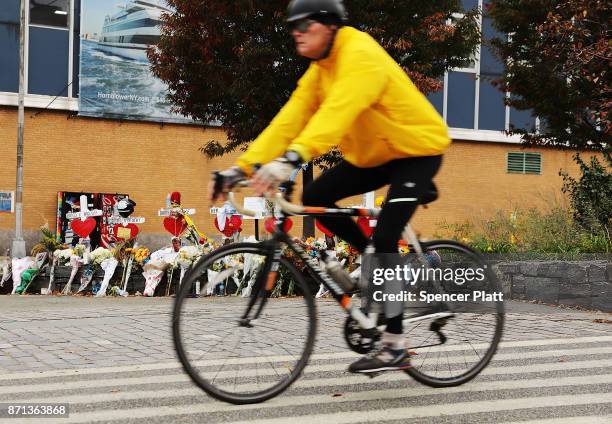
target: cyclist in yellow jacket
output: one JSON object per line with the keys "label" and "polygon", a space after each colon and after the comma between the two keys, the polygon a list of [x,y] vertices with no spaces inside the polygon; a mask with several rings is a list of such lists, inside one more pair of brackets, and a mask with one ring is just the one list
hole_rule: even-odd
{"label": "cyclist in yellow jacket", "polygon": [[[313,60],[289,100],[268,126],[238,160],[235,167],[215,173],[209,189],[211,200],[221,197],[238,181],[252,175],[252,186],[260,193],[273,190],[282,182],[288,180],[295,168],[337,146],[343,154],[343,160],[303,189],[302,201],[305,205],[332,207],[341,199],[391,185],[373,236],[374,249],[378,253],[397,253],[397,246],[403,229],[417,207],[419,196],[428,189],[441,164],[442,155],[450,143],[447,126],[435,109],[409,78],[405,72],[371,36],[347,25],[347,15],[341,0],[292,0],[288,7],[288,23],[299,54]],[[408,364],[402,326],[403,304],[385,305],[387,327],[382,339],[382,349],[351,364],[348,371],[363,373],[405,368]],[[365,251],[368,241],[351,218],[321,218],[322,224],[361,252]]]}

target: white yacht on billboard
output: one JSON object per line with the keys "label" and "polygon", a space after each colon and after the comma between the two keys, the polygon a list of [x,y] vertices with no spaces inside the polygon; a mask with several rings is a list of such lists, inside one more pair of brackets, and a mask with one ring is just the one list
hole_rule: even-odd
{"label": "white yacht on billboard", "polygon": [[146,50],[149,45],[156,44],[160,37],[161,12],[172,12],[169,8],[162,4],[163,0],[131,0],[121,7],[121,11],[111,16],[106,16],[98,44],[98,49],[112,54],[143,62],[147,62]]}

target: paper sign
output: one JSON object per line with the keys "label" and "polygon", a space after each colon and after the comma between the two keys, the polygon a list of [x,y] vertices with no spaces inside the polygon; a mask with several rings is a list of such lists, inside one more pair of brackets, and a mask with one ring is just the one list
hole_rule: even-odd
{"label": "paper sign", "polygon": [[143,217],[126,217],[126,218],[119,216],[114,216],[108,219],[109,224],[121,224],[126,225],[130,223],[137,224],[141,224],[145,222],[145,218]]}
{"label": "paper sign", "polygon": [[261,197],[244,197],[244,209],[246,209],[257,213],[257,215],[253,217],[254,216],[244,216],[243,219],[262,219],[265,215],[265,198]]}
{"label": "paper sign", "polygon": [[131,238],[131,232],[132,234],[131,228],[127,227],[117,227],[117,232],[116,237],[119,238],[127,240]]}
{"label": "paper sign", "polygon": [[188,208],[173,208],[169,209],[162,209],[158,211],[158,216],[170,216],[173,214],[193,215],[196,213],[196,209]]}

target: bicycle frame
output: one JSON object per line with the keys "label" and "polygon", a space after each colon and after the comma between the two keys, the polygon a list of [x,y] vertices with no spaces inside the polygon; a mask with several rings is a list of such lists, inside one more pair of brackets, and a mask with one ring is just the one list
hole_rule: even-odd
{"label": "bicycle frame", "polygon": [[[267,247],[269,252],[260,279],[267,277],[265,283],[258,278],[254,286],[259,295],[253,296],[239,323],[244,326],[250,326],[250,321],[258,318],[260,313],[273,289],[280,262],[282,243],[286,244],[304,263],[309,273],[316,282],[325,286],[330,292],[332,296],[350,315],[359,325],[365,331],[376,329],[377,319],[377,314],[365,315],[359,306],[351,304],[351,297],[321,268],[316,260],[308,255],[300,245],[292,241],[287,233],[283,231],[285,222],[289,215],[312,216],[344,216],[348,217],[361,216],[375,216],[379,215],[379,209],[357,208],[337,208],[311,207],[294,205],[284,199],[282,194],[278,193],[275,197],[281,208],[281,215],[278,220],[271,240],[262,242],[263,247]],[[419,254],[423,253],[419,240],[411,226],[407,223],[402,236],[409,241],[415,252]],[[236,210],[244,215],[255,215],[255,213],[241,207],[235,200],[231,192],[228,199]],[[259,297],[263,297],[254,316],[249,318],[250,313]]]}
{"label": "bicycle frame", "polygon": [[[281,217],[271,240],[262,242],[262,246],[267,248],[269,253],[260,276],[268,280],[264,282],[258,278],[254,285],[259,294],[252,297],[246,310],[240,321],[242,326],[250,326],[250,321],[258,318],[273,289],[280,263],[281,251],[281,244],[286,244],[304,263],[309,273],[318,284],[322,284],[329,290],[333,297],[359,324],[362,329],[367,330],[376,328],[376,318],[370,318],[363,313],[357,305],[351,305],[351,296],[344,292],[340,286],[320,267],[316,260],[308,255],[301,246],[291,240],[288,234],[283,231],[282,227],[287,217]],[[253,318],[248,318],[259,296],[262,299]],[[317,216],[322,215],[318,211]]]}

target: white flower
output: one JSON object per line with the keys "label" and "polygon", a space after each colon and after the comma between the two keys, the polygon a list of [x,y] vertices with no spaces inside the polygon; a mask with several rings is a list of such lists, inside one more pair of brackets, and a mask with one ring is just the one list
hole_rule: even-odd
{"label": "white flower", "polygon": [[64,249],[62,250],[58,250],[54,251],[53,255],[59,265],[64,265],[70,262],[70,260],[73,255],[73,249]]}
{"label": "white flower", "polygon": [[73,254],[80,257],[83,257],[85,250],[85,246],[81,244],[77,244],[72,250]]}
{"label": "white flower", "polygon": [[99,265],[105,260],[113,257],[113,255],[111,251],[102,247],[99,247],[90,253],[89,257],[92,263],[98,265]]}
{"label": "white flower", "polygon": [[195,246],[185,246],[180,249],[178,255],[178,261],[177,259],[178,264],[185,268],[190,266],[200,258],[203,253],[201,249]]}
{"label": "white flower", "polygon": [[327,250],[327,245],[324,239],[319,238],[319,239],[314,240],[313,244],[312,242],[313,247],[317,250]]}

